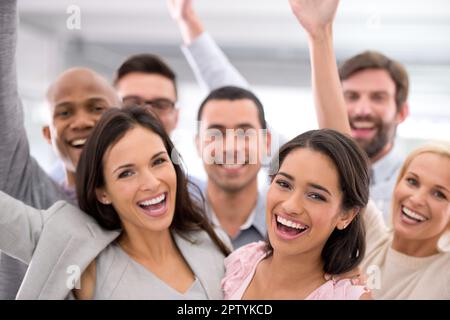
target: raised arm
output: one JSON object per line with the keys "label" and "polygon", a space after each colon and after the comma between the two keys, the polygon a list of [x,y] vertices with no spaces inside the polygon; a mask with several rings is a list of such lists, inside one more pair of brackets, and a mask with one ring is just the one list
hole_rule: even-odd
{"label": "raised arm", "polygon": [[0,2],[0,123],[0,189],[16,198],[36,207],[46,208],[64,196],[31,156],[25,129],[22,105],[18,95],[16,67],[15,57],[17,36],[17,0],[8,0]]}
{"label": "raised arm", "polygon": [[333,38],[332,25],[339,2],[339,0],[289,0],[292,11],[299,22],[308,34],[308,38],[310,53],[312,76],[312,86],[314,94],[315,104],[318,120],[320,128],[330,128],[347,134],[351,134],[345,102],[340,83],[333,45]]}
{"label": "raised arm", "polygon": [[37,245],[40,235],[42,231],[44,222],[43,211],[30,207],[19,201],[0,191],[0,206],[1,210],[0,217],[0,250],[8,255],[28,264]]}
{"label": "raised arm", "polygon": [[0,119],[1,123],[0,130],[0,190],[6,190],[11,182],[9,178],[11,169],[14,165],[14,156],[17,152],[22,153],[18,146],[19,144],[26,143],[26,139],[24,126],[23,111],[18,95],[15,54],[16,50],[17,34],[17,4],[15,0],[9,1],[1,1],[0,4]]}
{"label": "raised arm", "polygon": [[206,32],[202,23],[193,8],[192,4],[192,0],[167,0],[170,14],[178,26],[184,43],[182,50],[200,85],[208,92],[217,88],[228,85],[232,85],[246,88],[250,87],[247,81],[231,63],[210,35]]}

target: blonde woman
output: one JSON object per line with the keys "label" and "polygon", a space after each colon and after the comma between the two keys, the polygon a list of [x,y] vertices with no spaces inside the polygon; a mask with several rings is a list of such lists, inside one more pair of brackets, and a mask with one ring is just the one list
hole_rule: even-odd
{"label": "blonde woman", "polygon": [[365,218],[367,251],[362,267],[368,275],[368,284],[371,288],[373,298],[378,299],[450,299],[450,144],[430,144],[417,149],[408,156],[402,167],[394,191],[391,212],[393,228],[387,229],[381,214],[376,214],[375,210],[367,210]]}

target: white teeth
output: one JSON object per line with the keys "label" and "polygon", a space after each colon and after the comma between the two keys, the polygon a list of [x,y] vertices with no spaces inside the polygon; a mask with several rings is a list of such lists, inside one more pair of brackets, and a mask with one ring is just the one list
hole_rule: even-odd
{"label": "white teeth", "polygon": [[422,221],[426,221],[427,219],[427,218],[405,207],[402,207],[402,212],[409,217],[412,218],[416,220]]}
{"label": "white teeth", "polygon": [[223,167],[227,169],[236,169],[241,167],[243,165],[239,164],[224,164]]}
{"label": "white teeth", "polygon": [[76,146],[75,147],[84,145],[87,139],[75,139],[77,140],[73,140],[71,143],[72,146]]}
{"label": "white teeth", "polygon": [[145,206],[147,206],[154,205],[160,203],[165,200],[166,196],[166,194],[165,193],[160,196],[152,199],[137,203],[140,205]]}
{"label": "white teeth", "polygon": [[277,216],[277,222],[283,225],[300,230],[303,230],[308,228],[308,226],[296,223],[292,221],[291,221],[279,216]]}
{"label": "white teeth", "polygon": [[359,129],[370,129],[374,128],[374,124],[372,122],[364,121],[360,121],[356,122],[353,122],[352,124],[354,128]]}

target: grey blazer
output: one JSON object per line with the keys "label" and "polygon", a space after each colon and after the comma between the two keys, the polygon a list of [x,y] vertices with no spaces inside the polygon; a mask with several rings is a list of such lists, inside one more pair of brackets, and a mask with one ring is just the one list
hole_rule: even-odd
{"label": "grey blazer", "polygon": [[[47,210],[39,210],[30,207],[0,191],[0,250],[20,260],[29,265],[16,299],[64,299],[70,296],[74,277],[81,275],[86,268],[97,256],[106,247],[119,236],[120,231],[108,231],[100,227],[96,221],[76,207],[64,201],[59,201]],[[224,274],[223,255],[204,231],[186,233],[187,240],[177,234],[173,234],[178,247],[189,265],[203,286],[209,299],[223,299],[223,294],[219,284]],[[222,241],[231,248],[228,237],[220,230],[216,230]]]}

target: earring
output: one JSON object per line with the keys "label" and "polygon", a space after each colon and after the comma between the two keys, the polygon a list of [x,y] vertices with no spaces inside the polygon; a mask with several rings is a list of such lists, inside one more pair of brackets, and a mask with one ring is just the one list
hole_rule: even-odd
{"label": "earring", "polygon": [[347,224],[345,224],[342,226],[337,228],[340,230],[344,230],[347,226]]}
{"label": "earring", "polygon": [[110,205],[111,203],[111,202],[107,200],[104,200],[100,202],[105,205]]}

